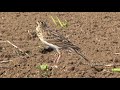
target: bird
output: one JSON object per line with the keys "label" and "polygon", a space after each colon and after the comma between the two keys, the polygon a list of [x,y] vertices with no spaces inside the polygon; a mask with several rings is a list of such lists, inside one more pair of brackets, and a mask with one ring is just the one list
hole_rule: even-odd
{"label": "bird", "polygon": [[58,55],[58,56],[54,61],[54,63],[58,63],[61,56],[61,52],[59,51],[62,49],[67,49],[75,51],[76,53],[82,57],[87,61],[89,61],[81,52],[81,50],[78,46],[74,45],[71,41],[67,40],[69,39],[60,34],[55,32],[55,31],[48,28],[49,29],[46,29],[47,25],[45,22],[41,21],[37,21],[36,24],[37,22],[36,33],[38,37],[41,41],[42,43],[52,48],[57,51]]}

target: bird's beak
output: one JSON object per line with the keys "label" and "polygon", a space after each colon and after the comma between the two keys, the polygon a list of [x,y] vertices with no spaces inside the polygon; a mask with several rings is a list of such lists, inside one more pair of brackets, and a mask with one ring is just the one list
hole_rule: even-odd
{"label": "bird's beak", "polygon": [[39,21],[35,22],[39,25]]}

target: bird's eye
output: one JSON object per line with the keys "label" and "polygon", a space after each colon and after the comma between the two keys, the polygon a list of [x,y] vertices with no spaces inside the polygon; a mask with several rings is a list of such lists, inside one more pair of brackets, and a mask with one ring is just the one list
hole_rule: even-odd
{"label": "bird's eye", "polygon": [[44,24],[44,22],[40,22],[43,24]]}

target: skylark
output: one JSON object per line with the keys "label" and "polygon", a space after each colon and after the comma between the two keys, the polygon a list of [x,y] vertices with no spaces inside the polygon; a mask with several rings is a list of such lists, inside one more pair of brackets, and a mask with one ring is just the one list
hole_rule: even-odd
{"label": "skylark", "polygon": [[86,61],[89,61],[85,56],[81,54],[81,52],[80,48],[73,44],[66,38],[62,35],[58,34],[60,33],[53,32],[55,31],[48,29],[50,28],[46,29],[46,25],[47,26],[45,22],[42,22],[38,21],[37,23],[38,27],[37,25],[36,30],[37,35],[42,42],[44,44],[45,44],[50,47],[57,51],[58,55],[58,56],[54,61],[54,63],[58,63],[59,60],[61,56],[60,49],[66,49],[73,50],[78,54],[83,57]]}

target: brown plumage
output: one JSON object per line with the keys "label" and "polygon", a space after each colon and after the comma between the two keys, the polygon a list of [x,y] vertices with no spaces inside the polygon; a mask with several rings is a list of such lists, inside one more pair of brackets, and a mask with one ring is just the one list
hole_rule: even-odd
{"label": "brown plumage", "polygon": [[85,57],[85,56],[81,54],[81,52],[80,48],[73,44],[66,38],[64,36],[57,33],[52,30],[51,30],[47,28],[46,30],[46,23],[42,22],[37,22],[38,26],[36,27],[36,31],[37,35],[42,42],[43,43],[53,48],[57,51],[59,55],[57,59],[55,61],[57,64],[61,56],[61,54],[59,50],[62,49],[71,49],[75,51],[75,52],[81,56],[87,61],[89,60]]}

